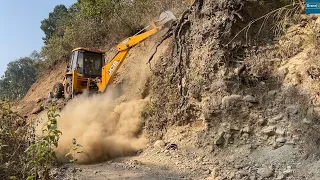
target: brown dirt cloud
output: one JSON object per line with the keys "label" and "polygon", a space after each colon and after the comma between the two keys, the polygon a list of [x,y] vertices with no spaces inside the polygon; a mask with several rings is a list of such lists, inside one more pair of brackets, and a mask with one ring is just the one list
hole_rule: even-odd
{"label": "brown dirt cloud", "polygon": [[[139,134],[141,130],[142,123],[140,119],[140,112],[148,99],[141,100],[141,97],[148,96],[147,85],[148,78],[151,74],[149,67],[146,63],[153,51],[156,41],[150,39],[140,44],[131,50],[126,60],[117,73],[113,83],[114,87],[106,93],[89,97],[86,94],[78,96],[69,102],[60,113],[61,117],[58,121],[58,127],[63,133],[59,142],[59,147],[55,150],[60,161],[68,161],[64,155],[68,153],[68,149],[72,144],[72,139],[75,138],[79,144],[84,147],[78,150],[83,150],[86,154],[81,154],[76,157],[79,163],[94,163],[104,161],[116,157],[130,155],[145,147],[147,140],[144,136]],[[169,42],[165,42],[159,49],[154,59],[158,58],[165,52]],[[39,117],[45,119],[46,113]],[[38,132],[41,132],[40,128],[38,126]],[[117,100],[114,98],[120,96]],[[127,102],[118,102],[122,100]]]}
{"label": "brown dirt cloud", "polygon": [[80,154],[76,157],[79,163],[94,163],[104,161],[115,157],[131,155],[137,151],[144,148],[148,140],[144,136],[140,134],[142,123],[140,119],[140,112],[145,104],[146,100],[134,100],[123,103],[116,103],[113,99],[113,92],[109,92],[102,95],[89,96],[83,95],[74,99],[64,108],[60,114],[61,116],[58,121],[58,127],[63,133],[59,141],[59,146],[56,150],[57,155],[59,160],[66,161],[65,155],[67,154],[72,143],[72,139],[75,138],[83,147],[79,149],[85,152],[84,154]]}

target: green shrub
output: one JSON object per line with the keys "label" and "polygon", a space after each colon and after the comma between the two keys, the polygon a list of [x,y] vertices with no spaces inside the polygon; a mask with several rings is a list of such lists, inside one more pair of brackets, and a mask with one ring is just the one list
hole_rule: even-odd
{"label": "green shrub", "polygon": [[49,172],[52,166],[56,159],[56,155],[53,148],[57,148],[60,135],[63,134],[57,128],[57,117],[60,116],[56,113],[56,109],[52,106],[49,106],[49,108],[47,114],[48,120],[44,125],[42,129],[42,135],[37,137],[36,138],[34,142],[28,147],[26,151],[28,155],[29,159],[29,162],[32,168],[33,175],[30,177],[35,177],[40,174],[43,179],[49,179]]}

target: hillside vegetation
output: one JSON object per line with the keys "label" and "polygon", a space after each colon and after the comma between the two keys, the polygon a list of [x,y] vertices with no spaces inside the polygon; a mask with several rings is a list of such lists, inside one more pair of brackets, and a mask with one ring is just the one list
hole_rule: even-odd
{"label": "hillside vegetation", "polygon": [[186,3],[184,0],[147,1],[139,0],[134,1],[120,0],[80,0],[69,7],[62,5],[58,5],[49,13],[47,18],[41,21],[41,29],[45,35],[43,38],[44,44],[40,52],[33,52],[30,56],[19,59],[8,64],[8,68],[5,74],[0,81],[0,97],[4,97],[12,99],[21,98],[25,95],[32,84],[48,70],[58,64],[59,62],[68,61],[71,55],[71,50],[76,47],[99,48],[108,50],[125,38],[136,33],[151,22],[150,21],[158,17],[161,12],[168,9],[174,9]]}

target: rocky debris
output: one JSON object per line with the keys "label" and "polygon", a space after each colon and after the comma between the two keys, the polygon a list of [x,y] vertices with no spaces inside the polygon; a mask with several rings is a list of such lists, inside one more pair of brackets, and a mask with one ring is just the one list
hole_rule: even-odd
{"label": "rocky debris", "polygon": [[43,106],[39,106],[39,107],[34,108],[31,113],[32,114],[38,114],[44,110],[44,107]]}
{"label": "rocky debris", "polygon": [[226,144],[233,144],[233,139],[231,134],[227,133],[224,135],[224,137]]}
{"label": "rocky debris", "polygon": [[292,137],[292,139],[296,142],[300,140],[300,136],[296,134],[293,134]]}
{"label": "rocky debris", "polygon": [[217,168],[213,168],[211,171],[211,177],[216,178],[218,174],[217,175],[218,169]]}
{"label": "rocky debris", "polygon": [[234,125],[232,126],[230,126],[230,130],[233,131],[240,131],[240,128],[238,126]]}
{"label": "rocky debris", "polygon": [[205,174],[210,174],[211,173],[211,169],[210,171],[209,169],[205,171]]}
{"label": "rocky debris", "polygon": [[309,121],[308,122],[312,123],[312,122],[316,120],[318,116],[317,113],[313,107],[309,107],[311,108],[308,108],[305,119]]}
{"label": "rocky debris", "polygon": [[286,77],[289,72],[288,68],[282,68],[282,67],[278,69],[278,73],[280,77]]}
{"label": "rocky debris", "polygon": [[284,136],[285,134],[285,130],[281,129],[282,128],[277,128],[276,130],[276,134],[279,136]]}
{"label": "rocky debris", "polygon": [[286,177],[292,174],[293,172],[291,165],[290,167],[289,165],[285,171],[283,171],[283,173]]}
{"label": "rocky debris", "polygon": [[252,111],[249,115],[249,118],[255,120],[255,119],[259,119],[260,117],[260,115],[256,113],[252,113]]}
{"label": "rocky debris", "polygon": [[298,106],[294,105],[290,105],[292,106],[288,106],[286,109],[286,114],[290,116],[295,115],[297,115],[299,111],[299,110]]}
{"label": "rocky debris", "polygon": [[45,98],[41,98],[37,99],[36,104],[37,102],[37,104],[42,102],[45,101]]}
{"label": "rocky debris", "polygon": [[167,145],[165,149],[168,150],[177,150],[178,149],[178,145],[176,144],[171,144]]}
{"label": "rocky debris", "polygon": [[264,130],[263,128],[261,132],[266,135],[271,136],[275,135],[276,130],[276,126],[267,126],[269,127],[265,127]]}
{"label": "rocky debris", "polygon": [[219,176],[213,179],[216,180],[224,180],[227,179],[221,176]]}
{"label": "rocky debris", "polygon": [[44,105],[47,106],[53,102],[53,99],[51,98],[49,98],[44,101]]}
{"label": "rocky debris", "polygon": [[263,126],[267,124],[267,120],[264,118],[260,118],[258,121],[258,125]]}
{"label": "rocky debris", "polygon": [[284,114],[280,114],[268,120],[268,122],[270,125],[274,125],[278,123],[278,121],[282,120],[284,116],[282,115]]}
{"label": "rocky debris", "polygon": [[308,120],[310,119],[304,118],[302,121],[303,123],[308,125],[312,124],[312,121]]}
{"label": "rocky debris", "polygon": [[295,143],[295,141],[293,140],[287,140],[286,143],[288,145],[294,145]]}
{"label": "rocky debris", "polygon": [[195,160],[195,162],[199,163],[202,162],[203,162],[204,157],[202,155],[201,157],[197,157]]}
{"label": "rocky debris", "polygon": [[254,103],[258,103],[258,100],[254,97],[250,95],[246,95],[243,99],[245,102]]}
{"label": "rocky debris", "polygon": [[283,173],[279,173],[277,177],[276,176],[276,180],[284,180],[286,178],[284,174]]}
{"label": "rocky debris", "polygon": [[205,179],[206,180],[214,180],[216,179],[210,176]]}
{"label": "rocky debris", "polygon": [[273,96],[277,94],[277,90],[272,90],[267,93],[269,97],[270,96]]}
{"label": "rocky debris", "polygon": [[287,141],[286,138],[282,137],[280,137],[276,139],[276,142],[281,143],[285,143]]}
{"label": "rocky debris", "polygon": [[243,128],[242,128],[241,132],[244,133],[248,133],[249,135],[252,131],[251,127],[247,125]]}
{"label": "rocky debris", "polygon": [[225,139],[224,138],[224,132],[219,132],[218,136],[215,138],[214,143],[216,145],[222,145],[223,144]]}
{"label": "rocky debris", "polygon": [[243,170],[239,170],[237,173],[238,178],[240,179],[246,176],[248,176],[248,173],[247,172]]}
{"label": "rocky debris", "polygon": [[258,174],[263,178],[267,178],[273,176],[274,172],[268,168],[266,167],[261,167],[263,168],[259,168],[257,171]]}
{"label": "rocky debris", "polygon": [[154,144],[154,148],[163,149],[165,147],[166,143],[162,140],[157,140]]}
{"label": "rocky debris", "polygon": [[139,150],[134,154],[139,155],[144,152],[143,151],[143,150]]}
{"label": "rocky debris", "polygon": [[229,95],[231,96],[227,96],[223,97],[222,102],[222,107],[225,108],[229,108],[236,105],[238,103],[242,100],[242,96],[240,95]]}

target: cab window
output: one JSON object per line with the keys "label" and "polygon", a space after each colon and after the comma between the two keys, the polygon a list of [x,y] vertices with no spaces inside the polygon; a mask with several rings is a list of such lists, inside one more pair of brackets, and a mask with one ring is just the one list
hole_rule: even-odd
{"label": "cab window", "polygon": [[77,59],[78,51],[74,51],[71,58],[71,71],[75,70],[77,66]]}
{"label": "cab window", "polygon": [[100,76],[103,64],[103,55],[98,53],[89,52],[85,52],[84,59],[84,74],[91,77],[92,75],[92,77],[96,76]]}
{"label": "cab window", "polygon": [[80,74],[83,74],[84,72],[84,52],[79,52],[78,57],[78,62],[77,60],[78,65],[77,63],[77,69]]}

